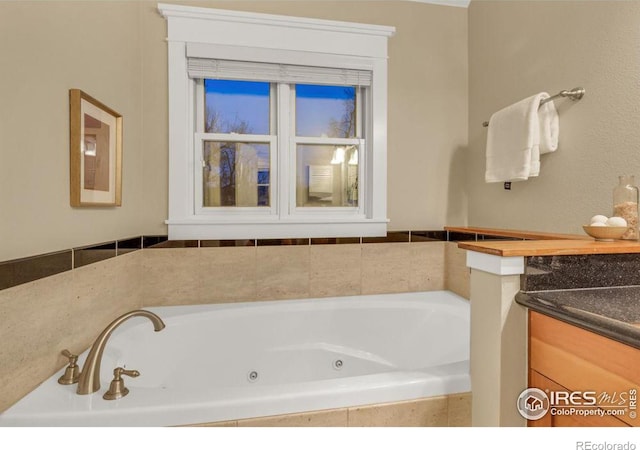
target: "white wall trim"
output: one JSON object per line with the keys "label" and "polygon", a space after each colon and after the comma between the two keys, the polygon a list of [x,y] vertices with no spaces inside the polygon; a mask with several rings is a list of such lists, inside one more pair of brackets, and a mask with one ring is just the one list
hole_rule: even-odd
{"label": "white wall trim", "polygon": [[[288,237],[380,236],[386,234],[387,157],[387,40],[395,31],[394,27],[204,8],[164,4],[158,4],[158,10],[168,21],[169,139],[169,216],[167,221],[170,239],[226,239]],[[250,62],[275,60],[285,64],[300,64],[305,61],[310,67],[322,63],[325,67],[342,69],[363,68],[371,71],[373,75],[367,108],[369,120],[365,139],[367,143],[360,175],[364,180],[361,190],[365,196],[356,215],[345,211],[339,225],[329,211],[313,214],[315,223],[311,224],[287,204],[285,178],[292,166],[284,154],[279,154],[278,179],[280,183],[276,200],[278,223],[262,224],[261,219],[248,223],[236,214],[217,213],[216,221],[211,213],[205,222],[195,193],[199,188],[196,175],[198,169],[195,142],[195,81],[188,78],[187,63],[187,46],[213,59],[231,55]]]}
{"label": "white wall trim", "polygon": [[222,21],[229,23],[253,24],[293,28],[299,28],[309,30],[319,30],[346,33],[366,34],[387,37],[391,37],[395,32],[395,27],[329,20],[267,14],[188,6],[160,3],[157,8],[163,17],[176,17]]}
{"label": "white wall trim", "polygon": [[517,275],[524,274],[524,257],[520,256],[508,257],[502,257],[468,250],[467,253],[466,265],[470,268],[497,275]]}

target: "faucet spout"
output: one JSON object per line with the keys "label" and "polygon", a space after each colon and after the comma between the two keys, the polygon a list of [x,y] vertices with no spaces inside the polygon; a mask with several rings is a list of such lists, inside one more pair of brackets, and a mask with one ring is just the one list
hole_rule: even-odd
{"label": "faucet spout", "polygon": [[78,381],[77,394],[83,395],[95,392],[100,388],[100,369],[102,356],[108,340],[114,330],[124,322],[133,317],[147,317],[152,323],[156,332],[160,331],[166,327],[161,318],[152,312],[144,310],[135,310],[124,314],[116,319],[107,326],[96,339],[92,345],[85,361]]}

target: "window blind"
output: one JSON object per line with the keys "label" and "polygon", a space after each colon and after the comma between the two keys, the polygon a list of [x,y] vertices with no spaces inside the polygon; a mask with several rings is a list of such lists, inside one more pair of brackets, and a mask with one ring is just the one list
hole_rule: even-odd
{"label": "window blind", "polygon": [[372,72],[365,70],[319,67],[283,64],[227,60],[192,57],[187,57],[187,63],[188,77],[196,79],[203,78],[277,82],[295,84],[347,85],[352,86],[370,86],[372,81]]}

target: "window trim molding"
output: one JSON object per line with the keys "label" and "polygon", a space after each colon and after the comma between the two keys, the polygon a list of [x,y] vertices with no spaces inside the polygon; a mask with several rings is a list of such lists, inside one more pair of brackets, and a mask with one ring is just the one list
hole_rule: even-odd
{"label": "window trim molding", "polygon": [[[160,3],[157,6],[161,15],[166,18],[170,17],[188,20],[193,19],[197,20],[218,21],[231,24],[231,28],[236,28],[236,24],[249,24],[258,26],[294,28],[302,29],[344,33],[350,33],[388,38],[395,34],[395,27],[349,22],[270,14],[201,7],[196,7],[172,4]],[[193,42],[202,42],[195,39]]]}
{"label": "window trim molding", "polygon": [[[168,226],[170,239],[219,239],[376,236],[385,234],[388,220],[386,216],[387,122],[387,41],[396,31],[393,27],[285,16],[164,4],[160,3],[157,8],[168,23],[169,145],[169,217],[165,222]],[[206,57],[372,70],[373,76],[370,98],[373,106],[367,129],[375,131],[367,137],[371,150],[362,170],[366,173],[364,189],[367,193],[366,204],[362,205],[365,215],[305,214],[297,214],[282,217],[276,216],[230,215],[226,218],[198,214],[195,205],[194,179],[195,111],[195,84],[187,75],[187,45],[190,52]]]}

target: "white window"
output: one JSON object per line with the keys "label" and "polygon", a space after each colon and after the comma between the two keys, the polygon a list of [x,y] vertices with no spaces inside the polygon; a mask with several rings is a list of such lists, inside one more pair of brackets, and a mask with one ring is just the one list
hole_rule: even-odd
{"label": "white window", "polygon": [[169,235],[170,239],[233,239],[250,238],[372,236],[386,233],[386,42],[393,28],[160,4],[159,9],[169,22]]}

